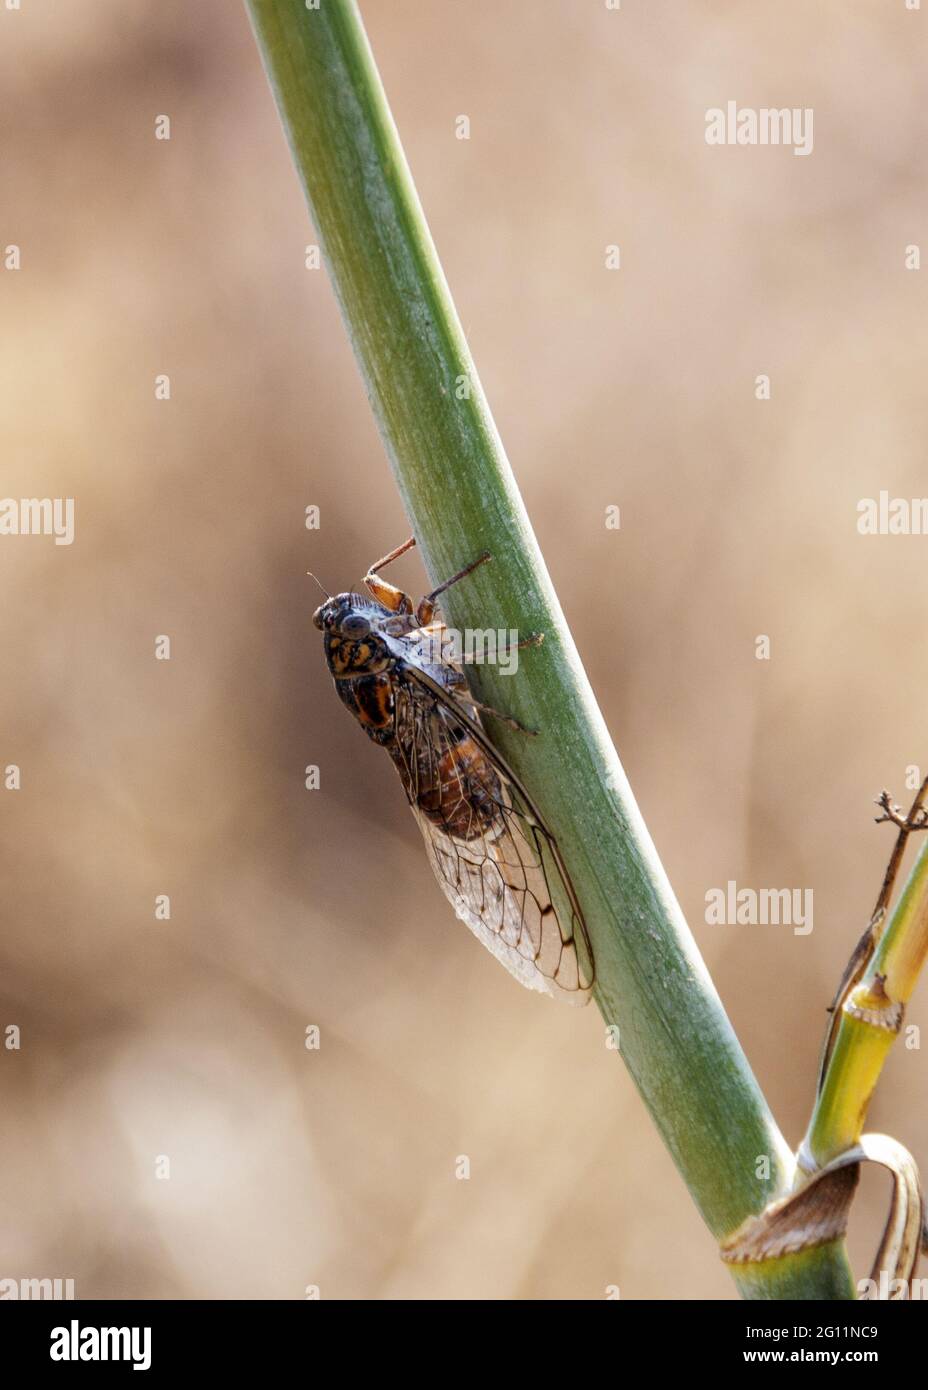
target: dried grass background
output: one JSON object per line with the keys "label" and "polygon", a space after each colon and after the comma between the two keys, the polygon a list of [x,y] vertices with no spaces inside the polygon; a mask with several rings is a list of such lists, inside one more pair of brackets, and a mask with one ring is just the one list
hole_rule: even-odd
{"label": "dried grass background", "polygon": [[[576,1015],[521,992],[453,919],[430,875],[393,770],[350,722],[324,670],[307,567],[342,589],[408,531],[326,277],[303,268],[312,232],[243,9],[227,1],[29,0],[19,13],[0,10],[0,243],[22,245],[23,270],[1,273],[2,495],[75,497],[76,543],[0,539],[0,764],[21,764],[23,790],[0,793],[0,1024],[22,1027],[21,1052],[0,1051],[0,1277],[73,1276],[79,1297],[298,1297],[313,1283],[329,1298],[548,1298],[734,1296],[726,1273],[623,1068],[605,1048],[599,1014]],[[925,275],[903,270],[904,246],[926,241],[925,15],[903,7],[626,0],[618,14],[591,0],[365,0],[363,11],[424,205],[494,410],[569,620],[652,833],[753,1066],[791,1142],[806,1125],[826,1003],[877,891],[891,836],[871,825],[869,798],[926,759],[925,538],[860,538],[854,509],[860,496],[926,494]],[[814,107],[815,153],[706,147],[703,112],[727,101]],[[815,932],[704,925],[704,893],[726,883],[815,889]],[[897,1048],[871,1115],[928,1163],[923,1054]],[[854,1253],[864,1274],[886,1191],[868,1178],[855,1218]],[[155,894],[171,894],[172,921],[153,920]],[[621,244],[622,271],[604,271],[604,246]],[[171,374],[172,401],[155,402],[154,377]],[[303,790],[306,764],[321,764],[322,790]],[[418,591],[424,578],[411,558],[397,576]],[[754,660],[756,634],[771,635],[772,661]],[[771,402],[753,399],[759,372],[772,376]],[[622,506],[622,531],[604,529],[604,507]],[[153,659],[159,633],[172,636],[173,660]],[[159,113],[171,115],[172,141],[153,139]],[[308,1023],[322,1027],[321,1051],[303,1048]],[[306,505],[321,506],[321,531],[304,530]],[[473,1162],[469,1183],[452,1176],[460,1153]],[[473,123],[469,143],[453,138],[460,113]],[[158,1154],[171,1157],[171,1181],[155,1180]],[[908,1017],[925,1022],[924,990]]]}

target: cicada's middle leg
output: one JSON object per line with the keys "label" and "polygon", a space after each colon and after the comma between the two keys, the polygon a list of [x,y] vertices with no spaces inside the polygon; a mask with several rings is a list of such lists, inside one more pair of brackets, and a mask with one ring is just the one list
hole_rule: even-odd
{"label": "cicada's middle leg", "polygon": [[491,560],[490,552],[484,552],[477,558],[420,599],[416,609],[416,617],[420,625],[424,626],[431,622],[434,614],[436,599],[444,592],[477,569],[481,565]]}

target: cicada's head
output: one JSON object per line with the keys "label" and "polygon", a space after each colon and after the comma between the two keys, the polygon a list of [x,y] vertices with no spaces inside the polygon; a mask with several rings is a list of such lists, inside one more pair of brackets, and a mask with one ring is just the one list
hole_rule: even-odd
{"label": "cicada's head", "polygon": [[391,616],[375,601],[355,593],[343,593],[327,599],[313,614],[313,623],[324,635],[326,657],[333,677],[342,679],[383,672],[395,661],[380,630],[385,619]]}

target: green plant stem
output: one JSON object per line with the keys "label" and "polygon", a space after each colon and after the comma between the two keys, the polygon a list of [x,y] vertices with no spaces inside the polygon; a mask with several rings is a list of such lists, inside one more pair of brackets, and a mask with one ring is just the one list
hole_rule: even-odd
{"label": "green plant stem", "polygon": [[[712,1233],[719,1240],[792,1182],[793,1159],[771,1116],[693,942],[610,740],[561,612],[479,382],[426,225],[357,8],[350,0],[321,0],[320,9],[307,9],[303,0],[246,0],[267,71],[383,439],[430,575],[440,581],[487,549],[496,559],[447,595],[446,609],[456,628],[509,628],[546,634],[544,646],[523,653],[516,680],[488,667],[471,668],[480,696],[542,732],[534,741],[500,733],[498,739],[557,836],[584,908],[597,971],[596,998],[607,1024],[620,1026],[620,1053]],[[830,1298],[854,1296],[843,1246],[829,1246],[764,1265],[731,1269],[742,1292],[749,1297]],[[564,476],[565,504],[575,482]]]}
{"label": "green plant stem", "polygon": [[[829,1062],[812,1116],[804,1148],[820,1167],[858,1142],[863,1130],[869,1105],[881,1071],[897,1035],[894,1029],[876,1026],[868,1018],[895,1019],[908,1002],[928,953],[928,842],[922,848],[903,891],[859,983],[846,1001]],[[866,1013],[867,1017],[855,1016],[854,1010]]]}

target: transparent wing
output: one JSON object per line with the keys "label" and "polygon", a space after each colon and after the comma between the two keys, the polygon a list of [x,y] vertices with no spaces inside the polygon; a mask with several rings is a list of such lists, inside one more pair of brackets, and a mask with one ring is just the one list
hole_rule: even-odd
{"label": "transparent wing", "polygon": [[580,1005],[588,1002],[594,972],[580,908],[555,842],[518,781],[496,753],[479,724],[440,686],[413,669],[397,688],[395,709],[397,737],[394,754],[436,876],[457,914],[487,948],[524,986]]}

